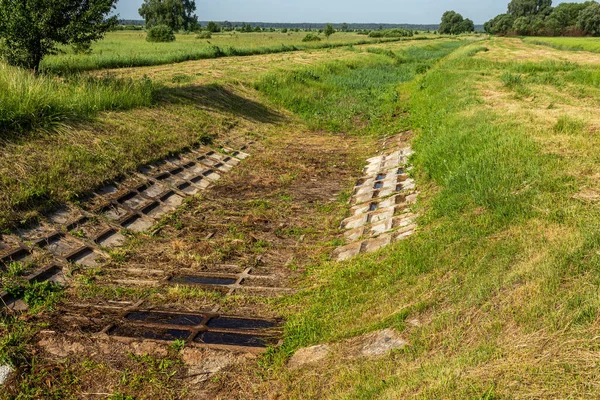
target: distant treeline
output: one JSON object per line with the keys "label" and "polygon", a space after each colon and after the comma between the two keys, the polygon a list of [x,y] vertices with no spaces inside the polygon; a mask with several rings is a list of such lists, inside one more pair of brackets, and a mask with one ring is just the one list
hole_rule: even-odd
{"label": "distant treeline", "polygon": [[509,3],[507,13],[499,15],[484,24],[485,31],[492,34],[507,35],[538,36],[600,36],[600,4],[594,1],[589,1],[582,3],[561,3],[556,7],[552,7],[552,0],[513,0]]}
{"label": "distant treeline", "polygon": [[[317,30],[326,28],[327,23],[280,23],[258,22],[228,21],[216,21],[217,25],[224,30],[231,30],[245,26],[259,27],[262,29],[275,29],[279,30],[283,29],[294,30]],[[400,28],[412,30],[427,31],[435,31],[439,29],[439,24],[390,24],[368,23],[332,23],[333,28],[339,31],[360,31],[383,30]],[[144,20],[129,20],[123,19],[119,21],[119,25],[129,27],[144,26]],[[199,21],[200,27],[205,27],[212,21]],[[483,30],[483,26],[476,26],[476,30]]]}

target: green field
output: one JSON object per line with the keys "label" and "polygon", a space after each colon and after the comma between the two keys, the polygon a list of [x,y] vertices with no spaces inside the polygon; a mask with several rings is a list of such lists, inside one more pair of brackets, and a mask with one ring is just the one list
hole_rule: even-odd
{"label": "green field", "polygon": [[594,52],[600,52],[600,38],[586,37],[531,37],[523,39],[529,43],[543,45],[555,48],[561,50],[576,50]]}
{"label": "green field", "polygon": [[[428,399],[596,398],[599,392],[600,282],[600,114],[600,41],[592,38],[531,38],[470,36],[422,41],[411,40],[238,57],[225,57],[104,72],[96,70],[135,56],[158,63],[188,55],[194,45],[256,50],[298,45],[303,33],[221,34],[207,41],[180,34],[175,44],[149,45],[140,32],[118,32],[97,44],[91,56],[60,55],[47,58],[46,71],[94,70],[66,77],[50,74],[37,76],[7,68],[0,70],[0,82],[6,82],[0,121],[14,133],[5,137],[0,166],[0,226],[4,228],[39,219],[43,212],[64,201],[80,202],[91,189],[199,142],[216,143],[241,136],[253,138],[249,157],[207,191],[188,201],[150,233],[131,235],[124,249],[111,253],[107,267],[71,270],[71,287],[54,291],[33,285],[25,289],[32,307],[22,318],[0,317],[0,361],[20,368],[2,398],[77,398],[92,392],[113,399],[137,398]],[[197,353],[186,343],[148,344],[113,342],[84,330],[65,333],[53,326],[66,310],[76,327],[99,315],[83,316],[73,304],[134,304],[142,299],[157,310],[193,312],[218,306],[232,315],[273,315],[284,319],[282,343],[258,357],[249,356],[194,386],[187,363],[211,361],[212,353]],[[332,261],[332,251],[344,241],[339,225],[350,212],[349,198],[368,157],[381,154],[380,138],[406,133],[415,152],[409,161],[420,195],[412,210],[418,217],[416,234],[379,250],[341,262]],[[209,270],[210,266],[237,263],[290,276],[289,287],[297,291],[276,298],[238,291],[232,296],[154,282],[182,269]],[[379,357],[356,357],[353,341],[362,334],[393,327],[406,342],[406,346]],[[288,367],[289,358],[301,348],[326,344],[332,349],[324,359],[297,369]],[[21,265],[0,272],[0,285],[7,287],[23,274]],[[337,34],[319,44],[340,44],[365,39],[355,34]],[[43,330],[45,342],[35,335]]]}
{"label": "green field", "polygon": [[302,39],[307,35],[303,32],[239,33],[217,33],[210,39],[198,39],[195,34],[178,34],[174,43],[150,43],[146,41],[146,33],[139,31],[118,31],[107,33],[106,38],[92,45],[92,55],[79,55],[67,48],[63,54],[48,57],[43,62],[41,67],[44,71],[60,73],[95,70],[100,69],[156,65],[225,56],[263,54],[304,49],[314,49],[364,43],[374,43],[398,39],[378,39],[352,33],[336,33],[328,39],[321,35],[321,41],[304,43]]}

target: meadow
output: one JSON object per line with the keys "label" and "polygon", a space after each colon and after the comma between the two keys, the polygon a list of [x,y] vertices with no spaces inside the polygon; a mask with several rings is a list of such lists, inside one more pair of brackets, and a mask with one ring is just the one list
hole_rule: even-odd
{"label": "meadow", "polygon": [[578,51],[576,50],[594,52],[600,52],[600,38],[588,37],[532,37],[524,39],[524,40],[529,43],[548,46],[556,49],[563,50]]}
{"label": "meadow", "polygon": [[[108,33],[105,38],[93,45],[91,54],[75,54],[71,48],[63,48],[64,53],[45,58],[41,66],[42,71],[62,74],[102,69],[158,65],[194,60],[231,56],[243,56],[335,47],[400,40],[392,38],[372,38],[354,33],[337,33],[328,38],[321,34],[321,41],[304,43],[302,39],[306,36],[306,32],[290,32],[246,33],[230,32],[213,34],[211,39],[199,39],[196,34],[177,34],[175,43],[150,43],[146,41],[146,33],[142,31],[117,31]],[[420,38],[427,38],[425,34]]]}

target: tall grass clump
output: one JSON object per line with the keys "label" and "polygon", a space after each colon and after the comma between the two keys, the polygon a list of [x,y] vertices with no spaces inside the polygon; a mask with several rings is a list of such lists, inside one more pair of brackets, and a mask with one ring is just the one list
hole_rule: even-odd
{"label": "tall grass clump", "polygon": [[120,110],[152,105],[155,87],[148,79],[140,80],[122,80],[76,76],[65,78],[60,78],[44,75],[36,75],[29,71],[19,69],[0,63],[0,137],[13,133],[21,134],[33,130],[54,130],[64,123],[85,120],[104,110]]}

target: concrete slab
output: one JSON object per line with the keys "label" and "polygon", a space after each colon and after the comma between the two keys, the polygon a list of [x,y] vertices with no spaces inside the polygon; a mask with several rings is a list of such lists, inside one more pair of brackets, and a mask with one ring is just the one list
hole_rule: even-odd
{"label": "concrete slab", "polygon": [[392,240],[392,236],[388,234],[385,234],[373,239],[368,239],[365,243],[364,248],[364,252],[370,253],[378,250],[390,244]]}
{"label": "concrete slab", "polygon": [[352,229],[360,227],[366,224],[367,220],[367,215],[357,215],[359,216],[355,216],[347,218],[342,222],[342,227],[345,229]]}
{"label": "concrete slab", "polygon": [[352,242],[359,240],[363,235],[364,233],[364,227],[360,227],[344,232],[344,237],[347,241]]}
{"label": "concrete slab", "polygon": [[356,256],[360,253],[362,242],[356,242],[336,249],[335,254],[338,261],[342,261]]}
{"label": "concrete slab", "polygon": [[8,379],[13,370],[12,366],[6,365],[0,365],[0,386],[4,385],[5,383]]}

